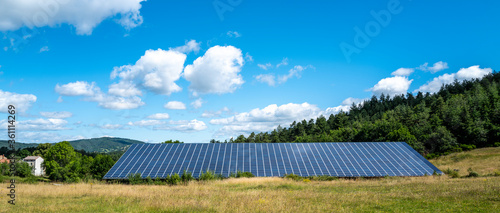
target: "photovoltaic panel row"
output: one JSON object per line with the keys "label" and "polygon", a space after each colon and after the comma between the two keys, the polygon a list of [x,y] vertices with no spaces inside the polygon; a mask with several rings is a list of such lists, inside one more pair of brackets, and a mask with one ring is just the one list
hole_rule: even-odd
{"label": "photovoltaic panel row", "polygon": [[420,176],[440,171],[404,142],[355,142],[351,143],[263,143],[191,144],[133,144],[103,178],[108,179],[125,179],[130,174],[140,173],[142,177],[161,178],[177,173],[182,174],[184,170],[192,173],[195,178],[199,177],[201,173],[209,170],[227,177],[232,173],[239,171],[250,172],[256,176],[281,176],[292,173],[302,176],[310,176],[325,175],[341,177],[408,176]]}

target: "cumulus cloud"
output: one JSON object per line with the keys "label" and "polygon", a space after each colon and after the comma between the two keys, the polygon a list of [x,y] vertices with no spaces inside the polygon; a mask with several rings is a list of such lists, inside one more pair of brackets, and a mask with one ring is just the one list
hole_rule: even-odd
{"label": "cumulus cloud", "polygon": [[198,98],[198,99],[192,102],[191,105],[192,107],[196,109],[201,108],[203,104],[203,100],[200,98]]}
{"label": "cumulus cloud", "polygon": [[443,85],[453,83],[455,80],[460,81],[473,79],[477,78],[481,78],[486,75],[492,73],[492,68],[486,68],[482,69],[479,65],[475,65],[468,68],[461,68],[457,73],[447,74],[442,75],[435,78],[431,81],[423,85],[414,91],[415,92],[422,91],[420,92],[427,93],[425,92],[433,93],[438,92]]}
{"label": "cumulus cloud", "polygon": [[102,92],[99,87],[95,86],[94,82],[90,84],[87,82],[82,81],[74,82],[62,85],[57,84],[55,89],[57,93],[63,96],[85,96],[85,101],[97,102],[99,106],[108,109],[120,110],[125,109],[135,109],[145,104],[140,98],[136,96],[132,97],[121,97],[113,95],[109,95]]}
{"label": "cumulus cloud", "polygon": [[417,69],[424,71],[430,71],[431,73],[435,73],[445,69],[449,69],[448,64],[447,62],[440,61],[435,63],[434,62],[433,66],[429,67],[427,62],[422,65],[420,65]]}
{"label": "cumulus cloud", "polygon": [[179,52],[187,54],[188,53],[193,52],[198,53],[200,49],[200,46],[201,42],[197,42],[194,40],[189,40],[191,41],[186,41],[185,45],[179,47],[173,48],[173,50]]}
{"label": "cumulus cloud", "polygon": [[257,66],[264,70],[268,70],[271,66],[272,68],[272,64],[270,63],[266,63],[268,64],[258,64]]}
{"label": "cumulus cloud", "polygon": [[391,73],[391,75],[396,76],[408,76],[414,72],[414,69],[412,68],[400,68],[395,71]]}
{"label": "cumulus cloud", "polygon": [[265,83],[269,85],[270,86],[275,86],[276,82],[275,81],[275,76],[272,74],[261,74],[257,76],[256,75],[255,79],[260,82],[263,83]]}
{"label": "cumulus cloud", "polygon": [[74,115],[70,112],[64,111],[60,112],[40,112],[40,114],[44,117],[48,118],[63,119],[68,118],[73,116]]}
{"label": "cumulus cloud", "polygon": [[170,120],[169,125],[166,125],[154,127],[155,130],[169,130],[183,132],[194,132],[201,131],[207,129],[206,125],[203,121],[199,121],[195,119],[190,121],[186,120],[176,121],[171,121]]}
{"label": "cumulus cloud", "polygon": [[223,107],[223,108],[217,111],[204,111],[201,116],[201,117],[206,118],[220,117],[220,116],[224,114],[224,115],[231,114],[231,110],[229,108],[225,107]]}
{"label": "cumulus cloud", "polygon": [[277,127],[278,125],[287,126],[294,121],[306,119],[306,120],[317,117],[323,113],[317,106],[306,103],[298,104],[290,103],[279,106],[275,104],[270,105],[262,109],[254,109],[249,112],[240,113],[227,118],[213,119],[209,123],[216,125],[222,125],[217,134],[220,135],[232,136],[240,134],[247,134],[251,132],[267,132]]}
{"label": "cumulus cloud", "polygon": [[142,92],[138,89],[134,83],[126,81],[121,81],[121,82],[113,84],[112,83],[109,87],[108,94],[122,97],[141,96],[142,96]]}
{"label": "cumulus cloud", "polygon": [[186,109],[186,107],[184,103],[177,101],[171,101],[164,105],[164,108],[174,110],[182,110]]}
{"label": "cumulus cloud", "polygon": [[123,125],[119,124],[107,124],[99,126],[100,128],[104,129],[113,130],[124,129]]}
{"label": "cumulus cloud", "polygon": [[189,88],[195,95],[213,93],[217,94],[232,93],[244,83],[242,77],[239,73],[244,63],[244,62],[241,50],[232,46],[215,46],[209,49],[208,49],[204,56],[197,58],[191,65],[187,65],[184,70],[184,75],[185,79],[191,82]]}
{"label": "cumulus cloud", "polygon": [[62,119],[55,119],[57,118],[51,119],[53,118],[47,119],[41,119],[40,117],[40,119],[21,121],[18,122],[18,129],[22,130],[33,131],[42,131],[59,130],[63,130],[70,129],[66,127],[67,121]]}
{"label": "cumulus cloud", "polygon": [[159,120],[169,119],[170,117],[168,113],[157,113],[152,115],[151,115],[146,118],[152,119]]}
{"label": "cumulus cloud", "polygon": [[54,1],[32,0],[26,0],[22,1],[0,1],[0,31],[15,31],[25,26],[29,28],[38,27],[46,27],[44,26],[55,27],[64,24],[68,24],[74,26],[78,35],[88,35],[92,34],[93,29],[104,20],[111,17],[119,17],[117,22],[127,29],[133,28],[141,24],[143,20],[140,14],[141,4],[144,0],[117,0],[95,1],[84,1],[74,0]]}
{"label": "cumulus cloud", "polygon": [[74,82],[62,85],[57,84],[55,88],[55,91],[61,95],[66,96],[92,96],[96,94],[96,93],[101,90],[95,84],[95,82],[90,83],[83,81],[78,81]]}
{"label": "cumulus cloud", "polygon": [[325,110],[322,114],[323,115],[326,117],[327,117],[332,114],[337,114],[341,112],[341,111],[346,112],[348,112],[353,104],[359,105],[360,104],[367,99],[361,99],[349,97],[350,98],[345,99],[339,106],[335,107],[330,107]]}
{"label": "cumulus cloud", "polygon": [[16,140],[19,141],[30,143],[48,143],[64,141],[70,141],[74,140],[85,139],[85,137],[80,135],[71,135],[69,136],[65,135],[61,135],[55,132],[51,132],[43,131],[45,132],[29,131],[23,131],[16,134]]}
{"label": "cumulus cloud", "polygon": [[24,112],[28,110],[34,102],[36,102],[37,98],[35,95],[29,94],[19,94],[0,90],[0,112],[8,113],[8,107],[9,105],[13,105],[16,107],[16,111]]}
{"label": "cumulus cloud", "polygon": [[178,92],[182,90],[175,82],[180,78],[184,65],[186,59],[186,55],[175,50],[166,50],[159,49],[157,50],[147,50],[144,56],[143,56],[133,65],[126,65],[119,67],[115,67],[111,75],[111,79],[120,78],[120,83],[125,85],[136,84],[141,86],[157,94],[170,95],[171,93]]}
{"label": "cumulus cloud", "polygon": [[374,95],[378,96],[382,94],[393,96],[395,95],[406,94],[413,80],[409,80],[407,77],[399,76],[394,76],[396,77],[391,77],[380,80],[375,86],[370,89],[374,94]]}
{"label": "cumulus cloud", "polygon": [[132,122],[128,122],[128,125],[133,126],[138,126],[142,127],[149,126],[153,126],[165,124],[165,122],[164,121],[156,120],[142,120],[140,121]]}

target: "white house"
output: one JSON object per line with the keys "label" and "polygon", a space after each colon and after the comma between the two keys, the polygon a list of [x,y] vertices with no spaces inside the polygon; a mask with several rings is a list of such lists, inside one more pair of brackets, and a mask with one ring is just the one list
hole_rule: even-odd
{"label": "white house", "polygon": [[32,167],[32,174],[36,176],[40,176],[45,174],[45,171],[43,167],[42,166],[42,162],[43,164],[44,160],[42,157],[38,156],[28,156],[22,160],[26,162]]}

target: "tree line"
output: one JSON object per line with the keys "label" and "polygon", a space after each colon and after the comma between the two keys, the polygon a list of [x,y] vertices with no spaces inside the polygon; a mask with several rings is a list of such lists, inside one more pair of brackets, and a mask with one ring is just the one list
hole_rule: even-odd
{"label": "tree line", "polygon": [[[288,142],[390,142],[402,141],[406,142],[417,151],[430,158],[445,154],[482,147],[495,146],[500,146],[500,76],[499,72],[494,72],[479,79],[458,81],[442,86],[439,92],[433,94],[418,92],[415,96],[411,93],[403,94],[392,97],[383,94],[379,97],[375,96],[358,104],[353,104],[349,111],[331,115],[327,118],[323,116],[311,120],[294,121],[288,128],[280,126],[270,132],[251,133],[247,137],[240,135],[234,139],[230,138],[229,143],[265,143]],[[212,138],[211,143],[221,143]]]}

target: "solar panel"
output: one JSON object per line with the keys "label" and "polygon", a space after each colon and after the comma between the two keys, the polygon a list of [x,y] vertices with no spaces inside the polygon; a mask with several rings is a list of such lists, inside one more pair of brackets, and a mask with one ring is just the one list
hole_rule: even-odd
{"label": "solar panel", "polygon": [[141,174],[141,178],[164,178],[169,175],[182,174],[184,170],[191,173],[196,178],[208,170],[227,178],[231,173],[244,172],[250,172],[256,176],[262,177],[281,176],[291,173],[302,176],[311,176],[326,175],[340,177],[370,177],[393,176],[418,176],[429,175],[442,172],[433,165],[407,144],[403,142],[345,142],[341,143],[237,143],[215,144],[202,143],[170,144],[135,144],[131,146],[108,172],[103,179],[126,179],[129,174]]}

